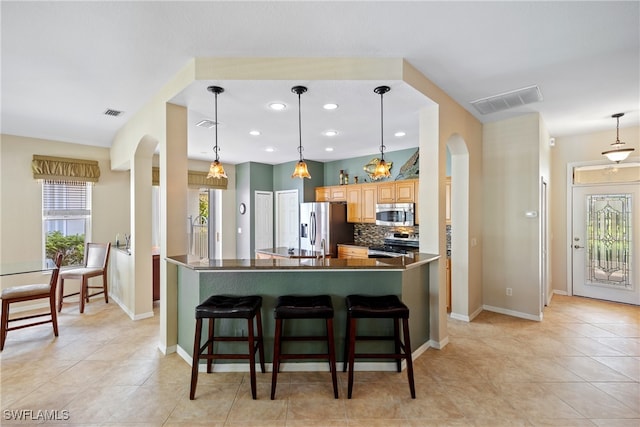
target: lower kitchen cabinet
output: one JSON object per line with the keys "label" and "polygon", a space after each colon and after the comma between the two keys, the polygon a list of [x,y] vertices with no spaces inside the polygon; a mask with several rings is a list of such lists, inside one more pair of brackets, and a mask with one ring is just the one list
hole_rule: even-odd
{"label": "lower kitchen cabinet", "polygon": [[368,259],[368,247],[361,246],[349,245],[338,244],[338,258],[343,259]]}

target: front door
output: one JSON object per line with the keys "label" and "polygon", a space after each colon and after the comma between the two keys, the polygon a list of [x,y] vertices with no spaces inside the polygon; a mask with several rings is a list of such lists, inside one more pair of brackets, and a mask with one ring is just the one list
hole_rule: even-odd
{"label": "front door", "polygon": [[573,188],[573,232],[572,245],[573,294],[588,297],[639,305],[640,301],[639,281],[640,253],[638,246],[640,239],[640,206],[640,190],[637,184],[621,184],[613,186],[582,186]]}

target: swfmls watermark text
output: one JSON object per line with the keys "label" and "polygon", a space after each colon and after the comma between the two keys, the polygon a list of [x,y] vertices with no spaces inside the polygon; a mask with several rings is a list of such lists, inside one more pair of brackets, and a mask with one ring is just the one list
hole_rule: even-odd
{"label": "swfmls watermark text", "polygon": [[3,412],[3,419],[6,421],[65,421],[70,420],[70,414],[69,410],[43,410],[21,409],[13,410],[5,409]]}

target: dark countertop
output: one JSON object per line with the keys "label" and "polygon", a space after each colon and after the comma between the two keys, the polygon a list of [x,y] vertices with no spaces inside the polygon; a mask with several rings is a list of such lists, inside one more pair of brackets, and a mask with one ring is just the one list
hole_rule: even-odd
{"label": "dark countertop", "polygon": [[323,259],[309,258],[244,259],[227,259],[219,260],[209,259],[201,260],[197,257],[188,255],[182,255],[167,257],[167,261],[191,269],[201,271],[212,270],[223,271],[252,270],[299,270],[303,271],[332,270],[407,270],[436,260],[441,257],[435,254],[417,253],[412,257],[406,256],[391,258],[365,259],[349,259],[327,258]]}
{"label": "dark countertop", "polygon": [[268,255],[281,257],[284,258],[313,258],[322,257],[322,252],[318,251],[312,251],[304,249],[293,248],[291,251],[286,247],[273,247],[275,248],[258,249],[256,252]]}

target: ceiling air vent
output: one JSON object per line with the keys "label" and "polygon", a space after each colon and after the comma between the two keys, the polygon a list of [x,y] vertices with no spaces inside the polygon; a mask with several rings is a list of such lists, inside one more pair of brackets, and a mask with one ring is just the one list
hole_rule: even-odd
{"label": "ceiling air vent", "polygon": [[108,109],[104,111],[104,115],[116,117],[121,115],[122,113],[123,115],[123,111],[116,110],[112,109]]}
{"label": "ceiling air vent", "polygon": [[205,128],[209,129],[214,127],[216,126],[216,122],[212,120],[204,119],[197,123],[196,122],[196,126]]}
{"label": "ceiling air vent", "polygon": [[531,86],[480,99],[470,102],[481,114],[488,114],[509,109],[528,104],[538,102],[543,100],[541,92],[537,85]]}

